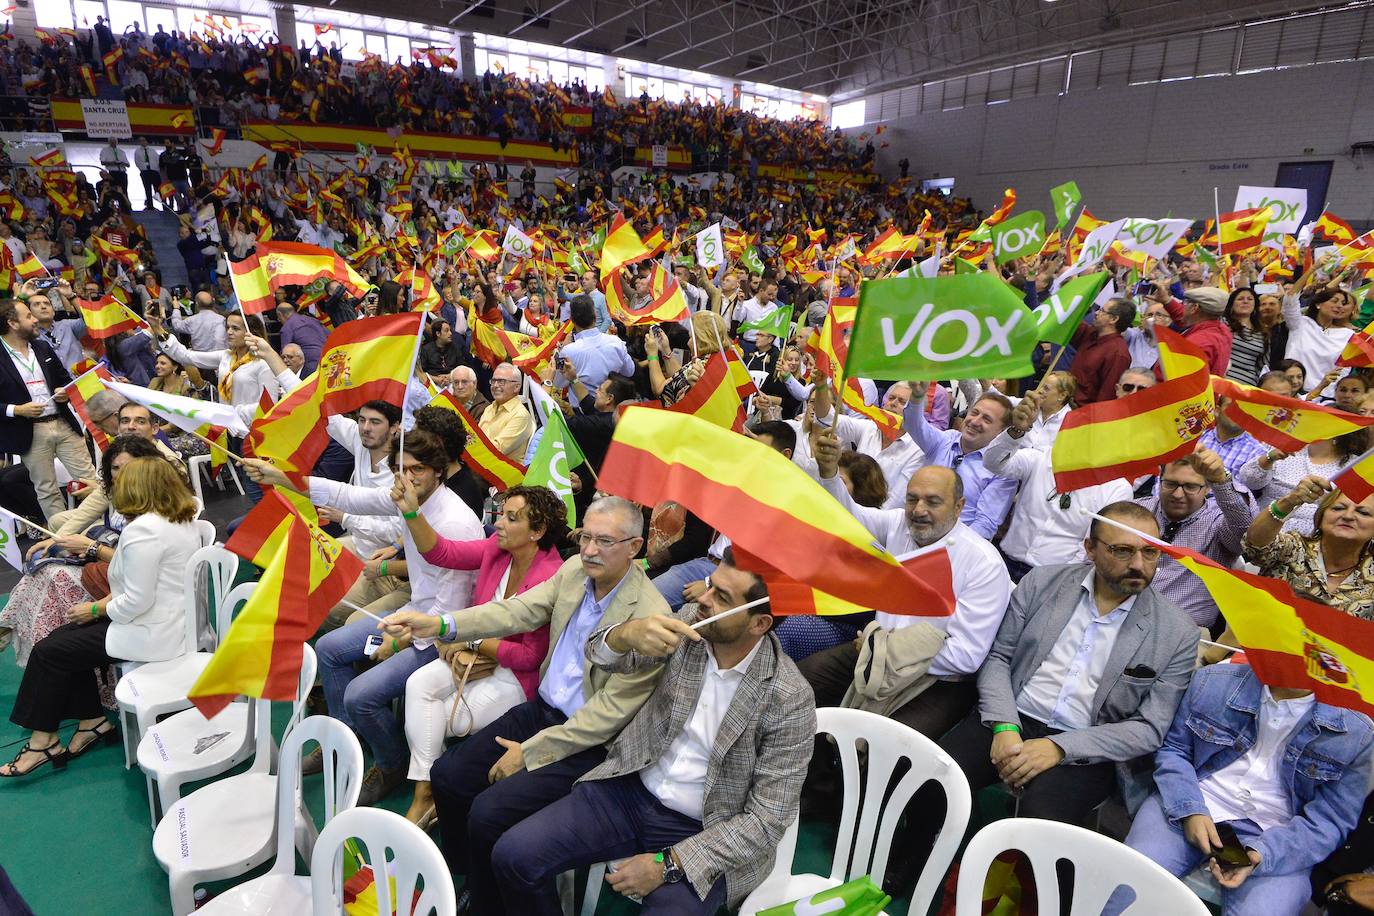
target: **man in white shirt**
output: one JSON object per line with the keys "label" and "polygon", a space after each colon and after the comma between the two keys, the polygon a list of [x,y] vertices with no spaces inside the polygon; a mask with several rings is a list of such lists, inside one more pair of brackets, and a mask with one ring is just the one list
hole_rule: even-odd
{"label": "man in white shirt", "polygon": [[[732,330],[740,325],[757,321],[772,313],[775,309],[781,307],[776,300],[779,285],[772,281],[764,281],[760,287],[756,296],[737,305],[732,316]],[[747,353],[753,351],[758,331],[750,330],[743,333],[742,338],[746,345],[744,348]]]}
{"label": "man in white shirt", "polygon": [[780,835],[795,818],[815,731],[814,703],[806,684],[771,632],[773,619],[766,604],[693,630],[690,623],[768,596],[761,578],[736,568],[728,551],[698,605],[688,605],[679,616],[650,616],[601,629],[587,640],[586,658],[606,670],[625,673],[665,667],[656,689],[609,747],[606,761],[583,777],[572,793],[510,829],[493,849],[493,864],[507,913],[531,916],[562,913],[554,881],[570,865],[619,860],[607,882],[619,893],[644,900],[646,912],[713,915],[722,905],[737,906],[768,874]]}
{"label": "man in white shirt", "polygon": [[[873,509],[855,504],[838,475],[839,441],[825,433],[814,444],[821,485],[846,507],[894,556],[903,557],[916,551],[943,546],[949,551],[956,608],[951,617],[914,617],[877,611],[876,620],[884,629],[897,630],[921,621],[946,631],[947,637],[927,669],[938,681],[909,703],[894,711],[892,716],[935,740],[966,715],[977,699],[976,678],[1001,623],[1011,591],[1011,583],[1002,560],[993,546],[958,520],[963,504],[961,481],[951,468],[924,467],[908,480],[904,509]],[[852,681],[860,650],[854,643],[845,643],[804,658],[799,667],[816,694],[818,705],[838,705]]]}
{"label": "man in white shirt", "polygon": [[1013,410],[1011,425],[988,444],[983,453],[984,466],[995,475],[1021,482],[1020,496],[1013,505],[1010,525],[999,547],[1013,582],[1019,582],[1033,567],[1083,561],[1084,543],[1093,515],[1109,504],[1133,498],[1130,484],[1122,479],[1061,494],[1056,487],[1051,458],[1053,439],[1041,450],[1030,447],[1030,430],[1039,413],[1040,391],[1030,391]]}
{"label": "man in white shirt", "polygon": [[[404,695],[405,682],[412,673],[438,657],[433,638],[379,637],[375,620],[366,617],[321,636],[315,645],[329,713],[349,725],[370,745],[375,765],[364,775],[359,804],[374,804],[405,783],[409,752],[403,729],[391,710],[391,701]],[[455,540],[481,540],[485,533],[479,520],[455,493],[443,485],[448,467],[448,457],[441,440],[433,434],[418,429],[408,434],[403,457],[394,448],[391,460],[400,462],[406,482],[389,489],[369,489],[311,476],[308,491],[312,504],[335,507],[344,512],[395,518],[400,504],[411,502],[440,536]],[[408,528],[402,528],[404,556],[411,587],[411,600],[402,609],[435,616],[445,608],[469,606],[476,572],[431,566],[419,551]],[[255,481],[293,488],[286,475],[265,461],[248,460],[249,472]],[[314,755],[303,764],[303,773],[320,772],[323,755]],[[375,664],[360,676],[357,663],[370,659]]]}
{"label": "man in white shirt", "polygon": [[157,190],[161,182],[159,166],[159,153],[150,147],[146,137],[140,137],[139,145],[134,154],[134,164],[139,172],[145,195],[145,209],[155,209],[155,203],[157,199]]}
{"label": "man in white shirt", "polygon": [[102,168],[107,174],[111,182],[123,193],[127,196],[127,178],[128,160],[123,151],[119,148],[117,139],[111,137],[107,146],[101,149],[99,160]]}

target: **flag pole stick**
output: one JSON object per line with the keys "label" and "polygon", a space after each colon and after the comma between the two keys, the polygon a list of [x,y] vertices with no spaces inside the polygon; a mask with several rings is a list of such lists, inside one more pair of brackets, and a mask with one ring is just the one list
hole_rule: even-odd
{"label": "flag pole stick", "polygon": [[375,614],[356,604],[345,599],[340,599],[340,604],[352,609],[363,614],[379,623],[383,623],[383,618]]}
{"label": "flag pole stick", "polygon": [[768,596],[765,596],[735,607],[699,621],[691,625],[691,629],[698,630],[709,624],[766,603],[770,600]]}
{"label": "flag pole stick", "polygon": [[[1219,207],[1219,192],[1218,188],[1214,186],[1214,208],[1216,219],[1216,228],[1218,237],[1217,248],[1217,252],[1218,262],[1223,256],[1222,229]],[[1218,269],[1221,269],[1220,264]]]}
{"label": "flag pole stick", "polygon": [[1232,646],[1200,638],[1199,643],[1206,646],[1225,650],[1231,653],[1243,651],[1243,647],[1236,646]]}
{"label": "flag pole stick", "polygon": [[224,452],[227,457],[243,466],[247,466],[242,457],[221,445],[197,433],[188,431],[189,434],[205,443],[209,446]]}
{"label": "flag pole stick", "polygon": [[48,529],[40,525],[34,523],[25,518],[6,511],[4,515],[12,518],[19,523],[33,529],[41,532],[52,539],[56,539],[57,535]]}

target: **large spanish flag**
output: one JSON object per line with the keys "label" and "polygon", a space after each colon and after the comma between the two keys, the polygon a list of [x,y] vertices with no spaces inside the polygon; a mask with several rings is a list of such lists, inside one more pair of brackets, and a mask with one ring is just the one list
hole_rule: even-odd
{"label": "large spanish flag", "polygon": [[140,318],[112,295],[107,295],[98,300],[91,301],[78,298],[77,303],[90,336],[96,339],[105,339],[140,326],[144,323]]}
{"label": "large spanish flag", "polygon": [[616,213],[601,248],[599,259],[600,276],[604,284],[607,278],[626,265],[638,262],[649,257],[651,253],[640,238],[631,223],[620,213]]}
{"label": "large spanish flag", "polygon": [[1357,502],[1362,502],[1374,493],[1374,450],[1365,453],[1356,461],[1332,479],[1331,483],[1349,497]]}
{"label": "large spanish flag", "polygon": [[622,413],[601,471],[600,488],[648,506],[672,499],[732,540],[734,544],[788,576],[843,601],[902,614],[925,615],[945,613],[947,598],[928,582],[912,574],[877,542],[871,533],[803,470],[775,450],[698,418],[642,407],[630,407]]}
{"label": "large spanish flag", "polygon": [[878,236],[862,253],[861,260],[872,263],[882,260],[899,260],[912,254],[920,243],[920,234],[904,235],[891,226]]}
{"label": "large spanish flag", "polygon": [[231,282],[240,306],[245,314],[259,314],[275,308],[276,302],[268,276],[256,253],[250,253],[242,260],[229,262]]}
{"label": "large spanish flag", "polygon": [[684,321],[689,315],[689,308],[678,281],[658,264],[653,264],[650,275],[650,299],[646,304],[636,309],[631,305],[623,287],[623,276],[619,271],[611,276],[605,287],[607,307],[612,316],[628,326]]}
{"label": "large spanish flag", "polygon": [[1246,659],[1262,682],[1269,686],[1311,690],[1319,701],[1374,716],[1374,623],[1349,615],[1331,607],[1298,597],[1285,581],[1225,568],[1195,551],[1150,539],[1201,579],[1245,651]]}
{"label": "large spanish flag", "polygon": [[1207,361],[1203,353],[1175,332],[1161,328],[1156,331],[1162,365],[1167,381],[1148,389],[1120,398],[1079,407],[1068,414],[1053,445],[1052,459],[1058,491],[1068,492],[1121,478],[1129,480],[1143,474],[1154,473],[1160,465],[1193,452],[1195,440],[1214,423],[1214,401]]}
{"label": "large spanish flag", "polygon": [[270,287],[274,290],[287,285],[306,285],[320,278],[338,280],[354,298],[365,295],[371,284],[353,269],[341,255],[329,249],[295,242],[267,242],[258,244],[256,252],[259,262],[265,270]]}
{"label": "large spanish flag", "polygon": [[133,270],[139,262],[139,256],[135,251],[107,240],[97,234],[90,237],[99,255],[103,258],[115,260]]}
{"label": "large spanish flag", "polygon": [[1283,396],[1224,378],[1213,376],[1212,383],[1216,395],[1230,398],[1231,402],[1223,412],[1257,440],[1289,453],[1296,452],[1312,442],[1329,439],[1374,425],[1374,417],[1365,417],[1304,400]]}
{"label": "large spanish flag", "polygon": [[463,456],[464,463],[487,482],[499,490],[504,491],[521,483],[527,470],[525,466],[508,457],[495,447],[476,422],[449,391],[442,391],[430,401],[430,405],[453,411],[460,419],[468,436]]}
{"label": "large spanish flag", "polygon": [[1327,211],[1323,212],[1313,224],[1313,231],[1322,233],[1323,237],[1328,240],[1340,243],[1349,243],[1355,240],[1356,235],[1350,224],[1344,220]]}
{"label": "large spanish flag", "polygon": [[1219,254],[1230,255],[1241,253],[1260,247],[1269,221],[1273,211],[1269,207],[1253,208],[1222,214],[1218,221]]}
{"label": "large spanish flag", "polygon": [[1374,366],[1374,321],[1361,330],[1352,335],[1336,362],[1336,366],[1361,368]]}
{"label": "large spanish flag", "polygon": [[[842,599],[785,575],[770,565],[737,545],[732,546],[739,567],[757,573],[767,584],[773,616],[840,616],[884,609],[867,607]],[[899,561],[913,575],[930,584],[942,600],[942,604],[931,607],[931,616],[951,616],[956,608],[952,577],[952,568],[947,549],[941,547],[933,550],[922,550]]]}
{"label": "large spanish flag", "polygon": [[707,358],[703,374],[692,386],[683,398],[665,409],[672,412],[695,416],[715,426],[739,433],[743,431],[746,415],[743,401],[740,396],[726,356],[718,352]]}
{"label": "large spanish flag", "polygon": [[265,567],[264,574],[187,696],[208,719],[219,713],[238,695],[283,701],[296,697],[305,643],[362,572],[362,561],[319,528],[313,509],[298,497],[291,500],[270,488],[225,546],[235,553]]}

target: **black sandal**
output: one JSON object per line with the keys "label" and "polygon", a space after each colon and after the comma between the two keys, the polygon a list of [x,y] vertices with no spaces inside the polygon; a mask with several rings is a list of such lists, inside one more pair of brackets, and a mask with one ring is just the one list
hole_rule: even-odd
{"label": "black sandal", "polygon": [[[58,748],[62,742],[58,739],[45,748],[33,748],[30,743],[26,743],[16,756],[8,765],[9,773],[0,769],[0,778],[16,778],[26,776],[50,762],[56,770],[65,770],[68,760],[67,753],[65,749],[54,752],[54,748]],[[18,771],[18,762],[21,757],[31,752],[44,754],[44,758],[25,771]]]}
{"label": "black sandal", "polygon": [[[93,728],[76,730],[72,736],[73,741],[82,733],[95,735],[75,750],[70,750],[70,742],[66,753],[69,760],[77,759],[97,744],[113,745],[118,742],[118,730],[107,720]],[[101,731],[101,725],[109,726],[105,730]]]}

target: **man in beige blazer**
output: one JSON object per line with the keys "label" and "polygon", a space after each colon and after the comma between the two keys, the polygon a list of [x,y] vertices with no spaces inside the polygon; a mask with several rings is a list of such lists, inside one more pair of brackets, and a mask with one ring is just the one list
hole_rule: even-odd
{"label": "man in beige blazer", "polygon": [[580,532],[580,556],[566,562],[552,578],[522,595],[436,616],[401,611],[385,618],[387,633],[471,642],[550,627],[550,649],[541,669],[541,682],[537,698],[513,708],[486,728],[449,750],[432,766],[431,777],[445,854],[451,868],[468,876],[457,912],[496,916],[506,913],[491,868],[491,851],[506,830],[570,792],[575,781],[604,760],[606,744],[627,724],[654,689],[661,666],[631,674],[612,673],[585,662],[585,646],[593,632],[626,620],[670,613],[666,604],[634,559],[642,546],[643,518],[638,506],[617,497],[603,497],[588,506]]}

